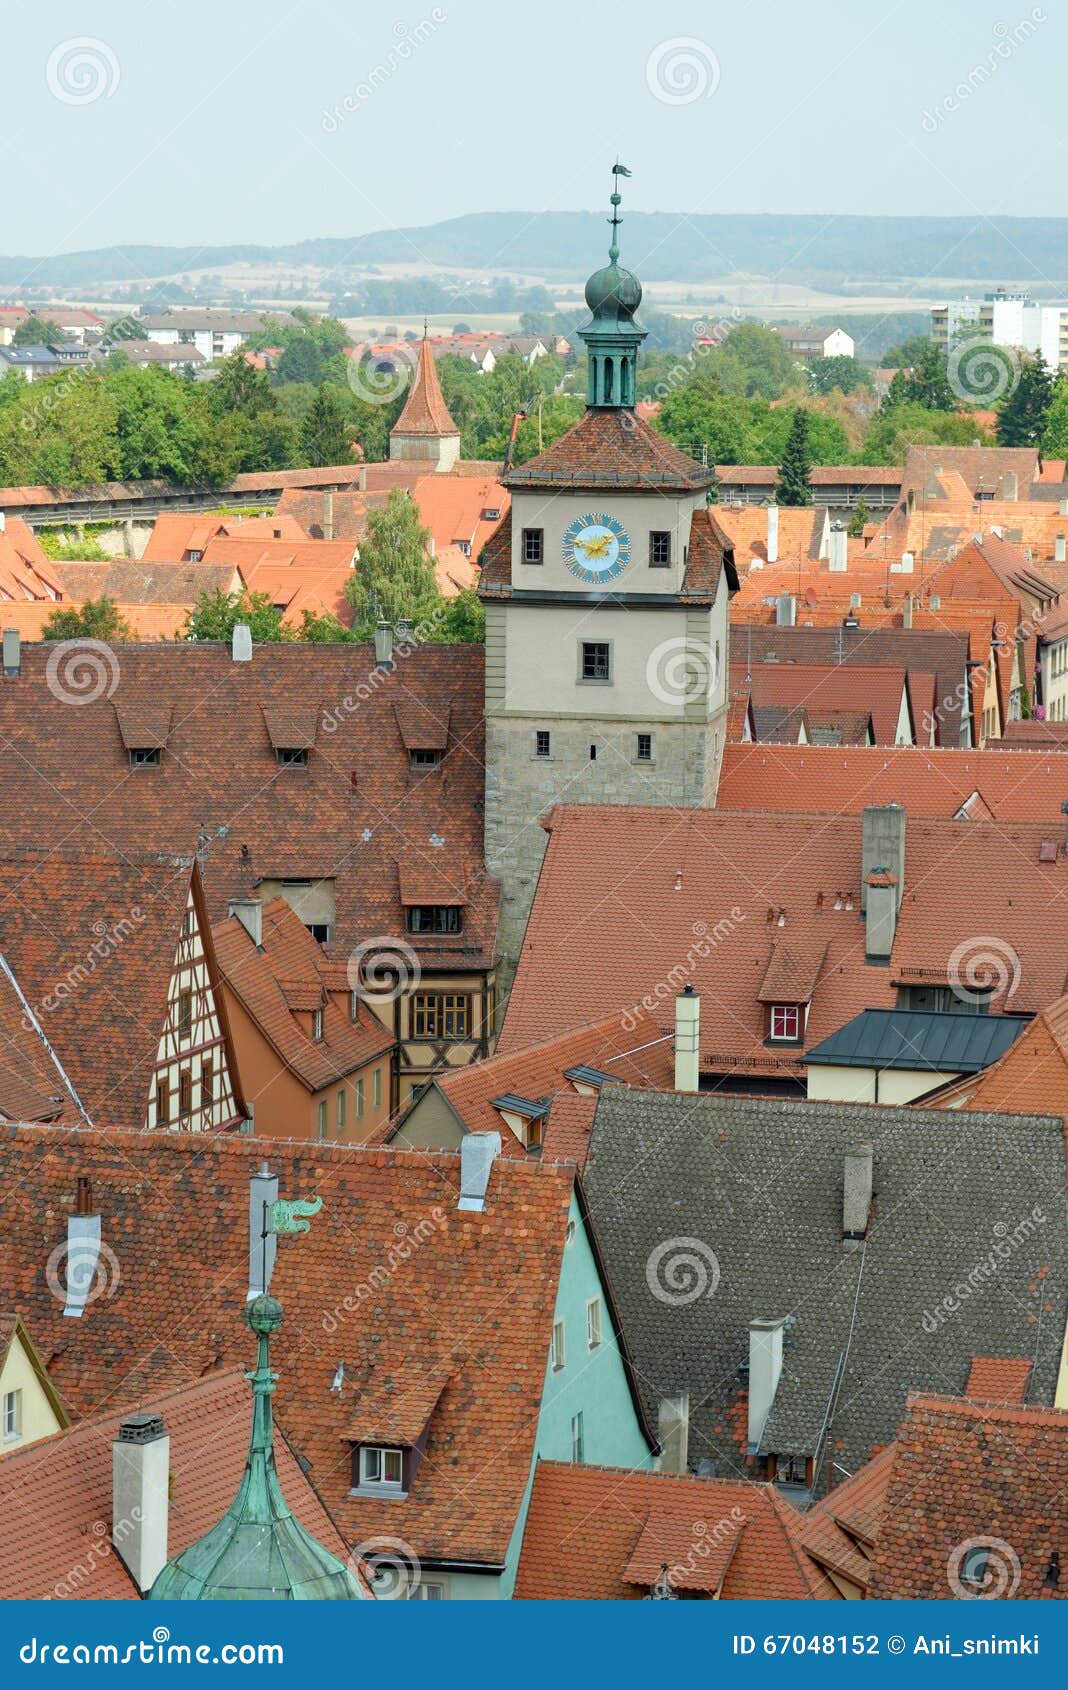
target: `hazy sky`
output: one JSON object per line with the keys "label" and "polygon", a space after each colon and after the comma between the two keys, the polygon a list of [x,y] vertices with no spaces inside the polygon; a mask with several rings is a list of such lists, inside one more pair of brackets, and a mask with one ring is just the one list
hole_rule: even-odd
{"label": "hazy sky", "polygon": [[1040,6],[979,0],[807,0],[734,0],[728,5],[622,0],[529,0],[522,7],[484,0],[396,0],[388,7],[335,0],[6,0],[4,97],[0,107],[4,253],[39,254],[130,242],[173,243],[276,242],[430,222],[478,210],[590,208],[605,202],[608,166],[618,153],[635,171],[627,199],[649,210],[1063,216],[1068,165],[1063,130],[1068,13],[1060,0]]}

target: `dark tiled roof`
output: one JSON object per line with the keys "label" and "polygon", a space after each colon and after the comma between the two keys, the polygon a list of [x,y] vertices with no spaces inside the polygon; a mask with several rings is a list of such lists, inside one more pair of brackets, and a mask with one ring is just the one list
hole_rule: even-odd
{"label": "dark tiled roof", "polygon": [[1028,1018],[914,1011],[891,1009],[865,1011],[807,1052],[806,1061],[817,1064],[926,1070],[934,1072],[976,1073],[999,1059],[1029,1025]]}
{"label": "dark tiled roof", "polygon": [[589,409],[578,423],[537,456],[507,472],[501,479],[511,489],[564,487],[587,488],[639,486],[665,490],[700,490],[713,484],[714,471],[688,456],[633,412]]}
{"label": "dark tiled roof", "polygon": [[[251,662],[234,662],[223,644],[123,645],[116,650],[111,692],[73,705],[47,683],[51,646],[23,646],[20,676],[0,679],[0,728],[8,761],[19,769],[20,801],[0,814],[0,846],[29,842],[49,847],[71,836],[95,851],[192,853],[199,844],[210,920],[223,919],[230,897],[250,894],[261,879],[334,879],[338,954],[375,935],[405,935],[404,914],[398,896],[397,864],[449,872],[466,902],[464,931],[454,939],[410,937],[417,953],[448,953],[460,968],[485,968],[494,956],[499,886],[482,871],[483,652],[478,646],[423,645],[397,661],[390,674],[376,669],[371,647],[295,643],[257,646]],[[131,770],[116,719],[116,708],[172,708],[171,731],[159,767]],[[437,771],[411,771],[393,706],[413,701],[449,728],[447,748]],[[264,719],[263,707],[316,716],[316,738],[305,768],[281,768]]]}
{"label": "dark tiled roof", "polygon": [[[274,1403],[278,1422],[350,1546],[385,1531],[405,1539],[421,1558],[503,1563],[530,1473],[572,1190],[571,1171],[500,1158],[491,1172],[485,1212],[459,1211],[460,1157],[204,1135],[106,1134],[44,1127],[0,1128],[0,1177],[5,1193],[5,1223],[0,1235],[0,1280],[8,1307],[23,1314],[58,1390],[80,1417],[186,1383],[218,1367],[248,1362],[248,1330],[244,1324],[249,1254],[249,1176],[266,1155],[287,1199],[322,1197],[324,1206],[306,1235],[280,1242],[272,1287],[286,1311],[271,1352],[280,1380]],[[444,1371],[447,1381],[432,1415],[424,1457],[405,1501],[382,1503],[351,1495],[351,1441],[364,1399],[379,1419],[391,1399],[400,1425],[410,1426],[408,1392],[425,1404],[428,1384]],[[66,1318],[46,1279],[48,1254],[65,1242],[80,1175],[90,1180],[104,1245],[114,1252],[116,1270],[79,1320]],[[343,1388],[330,1390],[341,1362]]]}
{"label": "dark tiled roof", "polygon": [[[613,1086],[600,1096],[584,1181],[590,1209],[648,1401],[690,1391],[690,1464],[711,1456],[721,1477],[745,1475],[744,1374],[752,1318],[794,1316],[786,1338],[782,1375],[762,1441],[763,1450],[825,1457],[829,1425],[836,1460],[852,1471],[894,1436],[909,1388],[960,1392],[976,1354],[1034,1357],[1033,1400],[1053,1401],[1065,1324],[1068,1239],[1064,1223],[1065,1146],[1060,1118],[990,1116],[873,1106],[765,1102],[634,1092]],[[843,1157],[861,1141],[873,1146],[874,1208],[864,1248],[843,1245]],[[1007,1257],[985,1272],[1006,1224],[1014,1231]],[[942,1320],[937,1313],[956,1286],[956,1308]],[[958,1292],[977,1263],[975,1295]]]}

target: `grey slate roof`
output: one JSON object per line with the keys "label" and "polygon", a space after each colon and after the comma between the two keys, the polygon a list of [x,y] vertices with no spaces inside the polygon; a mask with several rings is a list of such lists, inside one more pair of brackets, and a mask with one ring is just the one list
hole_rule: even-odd
{"label": "grey slate roof", "polygon": [[[1051,1118],[640,1092],[614,1086],[600,1094],[583,1183],[649,1410],[665,1396],[690,1393],[690,1465],[710,1457],[721,1477],[746,1477],[746,1377],[750,1320],[791,1316],[781,1381],[761,1439],[763,1453],[825,1455],[829,1434],[838,1461],[852,1473],[896,1433],[909,1389],[961,1394],[975,1355],[1032,1358],[1029,1401],[1052,1403],[1065,1327],[1068,1260],[1063,1122]],[[853,1248],[842,1239],[843,1155],[861,1141],[874,1147],[874,1202],[867,1240]]]}
{"label": "grey slate roof", "polygon": [[953,1014],[892,1009],[865,1010],[807,1053],[806,1061],[810,1064],[909,1069],[948,1073],[977,1073],[999,1059],[1023,1032],[1030,1017]]}

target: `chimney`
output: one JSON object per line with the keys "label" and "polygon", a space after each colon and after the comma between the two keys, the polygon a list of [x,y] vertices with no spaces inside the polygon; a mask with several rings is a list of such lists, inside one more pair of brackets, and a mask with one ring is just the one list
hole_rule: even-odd
{"label": "chimney", "polygon": [[113,1479],[111,1540],[141,1593],[146,1595],[167,1562],[169,1500],[169,1462],[170,1440],[160,1415],[138,1414],[123,1419],[112,1447],[112,1471]]}
{"label": "chimney", "polygon": [[899,895],[897,877],[882,865],[878,865],[868,875],[865,889],[866,895],[865,957],[870,961],[888,962],[891,957],[895,934]]}
{"label": "chimney", "polygon": [[700,996],[694,992],[692,984],[687,984],[675,999],[674,1078],[674,1090],[697,1093],[699,1085]]}
{"label": "chimney", "polygon": [[999,487],[999,496],[1003,501],[1010,502],[1018,501],[1018,477],[1016,472],[1006,470],[1000,478]]}
{"label": "chimney", "polygon": [[776,504],[768,505],[767,514],[767,537],[766,544],[767,564],[773,564],[778,561],[779,521],[779,510]]}
{"label": "chimney", "polygon": [[902,607],[902,625],[904,629],[908,630],[912,628],[913,624],[913,614],[914,606],[912,594],[910,592],[905,595]]}
{"label": "chimney", "polygon": [[660,1463],[660,1471],[686,1475],[688,1467],[689,1393],[683,1393],[677,1396],[660,1398],[658,1409],[658,1437],[662,1451]]}
{"label": "chimney", "polygon": [[250,1177],[249,1234],[249,1284],[247,1300],[251,1301],[269,1289],[277,1252],[277,1234],[266,1231],[270,1208],[278,1198],[278,1177],[270,1172],[267,1162],[263,1161]]}
{"label": "chimney", "polygon": [[873,1192],[873,1152],[871,1144],[861,1144],[845,1153],[844,1164],[842,1231],[843,1241],[855,1243],[863,1240],[867,1235]]}
{"label": "chimney", "polygon": [[97,1293],[96,1282],[101,1250],[101,1218],[98,1212],[92,1212],[92,1186],[88,1177],[80,1176],[77,1181],[75,1211],[68,1217],[65,1268],[66,1285],[63,1316],[78,1319]]}
{"label": "chimney", "polygon": [[910,551],[903,551],[901,556],[900,565],[900,573],[911,574],[914,572],[914,554]]}
{"label": "chimney", "polygon": [[332,490],[326,489],[323,494],[321,527],[323,540],[332,540],[334,536],[334,495]]}
{"label": "chimney", "polygon": [[1058,513],[1062,516],[1068,516],[1068,498],[1061,498],[1058,507]]}
{"label": "chimney", "polygon": [[830,572],[846,572],[848,564],[848,536],[845,526],[839,521],[835,521],[830,527],[828,554],[828,568]]}
{"label": "chimney", "polygon": [[403,644],[409,642],[413,639],[415,630],[414,622],[409,618],[401,618],[397,621],[395,630],[397,642]]}
{"label": "chimney", "polygon": [[1055,538],[1054,547],[1054,560],[1060,563],[1066,562],[1066,537],[1064,533],[1058,533]]}
{"label": "chimney", "polygon": [[784,1319],[752,1319],[749,1329],[748,1419],[747,1439],[750,1452],[755,1452],[759,1447],[767,1419],[772,1407],[782,1370]]}
{"label": "chimney", "polygon": [[247,662],[251,661],[253,653],[251,630],[248,624],[238,623],[233,626],[232,637],[232,661],[237,662]]}
{"label": "chimney", "polygon": [[6,529],[6,514],[2,511],[0,511],[0,534],[4,533]]}
{"label": "chimney", "polygon": [[263,903],[261,898],[248,897],[231,899],[228,906],[228,916],[237,918],[245,928],[257,948],[262,948],[263,941],[262,932],[262,921]]}
{"label": "chimney", "polygon": [[501,1136],[499,1132],[466,1133],[461,1142],[461,1193],[457,1209],[464,1211],[484,1212],[491,1167],[501,1151]]}
{"label": "chimney", "polygon": [[905,855],[906,811],[896,803],[885,806],[868,806],[863,810],[862,821],[861,910],[867,911],[868,878],[876,868],[896,876],[896,896],[895,911],[899,909],[905,880]]}
{"label": "chimney", "polygon": [[4,628],[2,637],[3,657],[3,672],[6,677],[18,677],[20,673],[21,660],[20,649],[20,634],[18,629],[12,628]]}
{"label": "chimney", "polygon": [[791,627],[795,625],[795,601],[792,595],[786,593],[779,595],[776,605],[776,626]]}
{"label": "chimney", "polygon": [[379,667],[388,668],[392,666],[393,639],[393,630],[391,625],[387,620],[381,619],[376,623],[375,636],[375,649],[376,663]]}

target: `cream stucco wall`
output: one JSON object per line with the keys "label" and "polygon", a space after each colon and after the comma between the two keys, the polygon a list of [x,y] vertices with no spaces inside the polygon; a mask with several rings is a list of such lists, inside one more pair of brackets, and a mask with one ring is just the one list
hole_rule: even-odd
{"label": "cream stucco wall", "polygon": [[939,1072],[892,1069],[881,1070],[852,1066],[825,1065],[821,1063],[809,1065],[807,1073],[807,1095],[810,1100],[897,1105],[905,1105],[960,1076],[957,1072]]}
{"label": "cream stucco wall", "polygon": [[[589,591],[588,585],[571,574],[564,564],[562,549],[564,531],[575,518],[610,516],[624,525],[630,541],[631,563],[608,587],[630,593],[673,595],[680,590],[693,511],[704,504],[704,493],[682,495],[605,489],[558,492],[512,490],[512,581],[513,589],[545,592]],[[544,538],[544,563],[529,566],[522,561],[522,533],[524,528],[542,529]],[[655,531],[671,533],[671,566],[652,568],[649,564],[649,534]]]}
{"label": "cream stucco wall", "polygon": [[61,1423],[17,1334],[0,1368],[0,1411],[7,1392],[21,1391],[21,1427],[18,1437],[8,1440],[3,1438],[3,1426],[0,1420],[0,1456],[50,1434],[61,1428]]}

